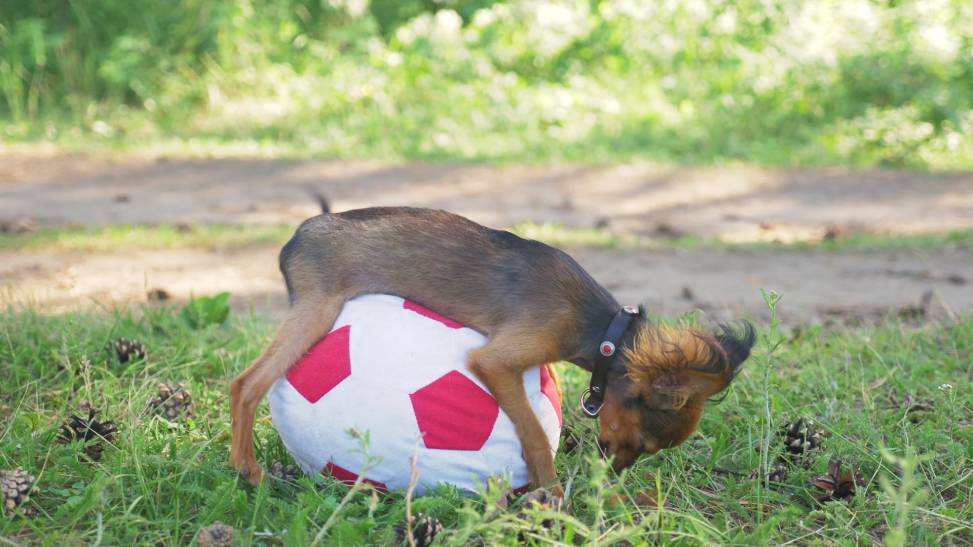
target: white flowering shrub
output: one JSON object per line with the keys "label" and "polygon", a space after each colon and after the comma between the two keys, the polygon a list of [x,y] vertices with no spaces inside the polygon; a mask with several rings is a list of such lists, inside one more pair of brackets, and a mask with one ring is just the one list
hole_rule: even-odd
{"label": "white flowering shrub", "polygon": [[[780,163],[833,162],[961,167],[968,164],[973,140],[968,119],[973,107],[973,3],[963,0],[901,0],[896,2],[816,0],[599,0],[313,0],[219,0],[203,11],[163,9],[150,2],[98,3],[99,38],[84,42],[76,29],[42,17],[48,0],[13,0],[14,8],[0,12],[0,117],[29,122],[7,126],[8,137],[27,134],[46,110],[81,104],[81,124],[69,124],[65,131],[93,132],[102,138],[126,139],[134,130],[152,132],[144,118],[155,120],[157,130],[205,141],[252,139],[318,155],[465,158],[639,156],[708,161],[733,158]],[[156,21],[171,33],[143,30],[144,21]],[[75,73],[89,65],[95,72],[87,76]],[[84,49],[104,41],[104,50]]]}

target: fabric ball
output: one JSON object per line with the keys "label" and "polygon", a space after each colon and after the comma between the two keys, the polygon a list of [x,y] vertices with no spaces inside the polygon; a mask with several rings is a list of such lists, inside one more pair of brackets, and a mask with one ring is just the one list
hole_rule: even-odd
{"label": "fabric ball", "polygon": [[[416,455],[419,495],[445,482],[474,493],[493,476],[507,478],[514,489],[528,486],[527,467],[514,426],[485,387],[467,367],[467,353],[485,344],[485,336],[412,301],[389,295],[364,295],[347,302],[329,334],[316,343],[271,389],[269,401],[272,418],[286,447],[307,474],[326,473],[350,484],[363,474],[363,481],[383,489],[404,489],[410,483],[412,454]],[[562,423],[560,392],[545,365],[528,370],[523,377],[528,397],[554,451],[557,447]]]}

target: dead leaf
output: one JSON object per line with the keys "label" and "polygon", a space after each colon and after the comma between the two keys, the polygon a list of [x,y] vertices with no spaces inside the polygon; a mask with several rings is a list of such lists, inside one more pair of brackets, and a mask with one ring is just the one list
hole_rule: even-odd
{"label": "dead leaf", "polygon": [[828,473],[812,480],[811,485],[825,492],[817,498],[822,502],[850,499],[856,495],[856,486],[864,484],[864,478],[853,465],[843,472],[840,460],[832,460],[828,466]]}

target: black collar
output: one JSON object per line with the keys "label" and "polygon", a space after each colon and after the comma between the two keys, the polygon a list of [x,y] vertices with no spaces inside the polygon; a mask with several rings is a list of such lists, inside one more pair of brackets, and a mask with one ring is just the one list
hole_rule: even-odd
{"label": "black collar", "polygon": [[617,312],[606,330],[603,341],[599,345],[598,352],[595,358],[590,381],[589,388],[582,394],[581,407],[584,413],[590,417],[597,417],[604,403],[604,394],[610,368],[619,343],[632,321],[639,313],[637,309],[631,306],[625,306]]}

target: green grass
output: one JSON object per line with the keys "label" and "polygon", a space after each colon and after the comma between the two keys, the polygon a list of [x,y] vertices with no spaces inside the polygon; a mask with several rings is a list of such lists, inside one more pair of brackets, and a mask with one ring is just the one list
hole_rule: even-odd
{"label": "green grass", "polygon": [[[197,248],[222,251],[265,245],[281,246],[293,235],[296,226],[289,224],[200,224],[180,227],[173,224],[68,228],[43,228],[35,232],[22,234],[0,233],[0,251],[110,252],[139,249]],[[920,234],[883,234],[865,233],[842,236],[830,240],[787,243],[769,242],[740,243],[689,234],[671,238],[654,238],[627,233],[620,233],[604,228],[575,228],[553,223],[522,222],[511,227],[511,231],[522,237],[541,241],[557,247],[638,248],[718,248],[763,251],[794,249],[820,249],[834,251],[914,251],[946,248],[973,249],[973,231],[961,230]]]}
{"label": "green grass", "polygon": [[[662,544],[867,544],[884,538],[898,545],[964,545],[973,542],[973,392],[967,387],[973,370],[973,318],[955,324],[912,326],[896,323],[838,331],[804,330],[796,339],[781,338],[773,327],[763,326],[756,351],[724,401],[707,409],[699,432],[680,447],[644,459],[619,477],[595,457],[595,423],[580,416],[572,404],[587,379],[579,369],[563,365],[567,427],[581,442],[570,454],[558,454],[559,475],[570,491],[571,513],[559,516],[494,509],[496,493],[466,499],[448,488],[414,501],[414,509],[434,516],[444,523],[443,544],[463,545],[478,538],[487,543],[516,544],[518,532],[533,542]],[[30,311],[6,311],[0,318],[0,469],[21,466],[36,476],[39,489],[29,503],[36,517],[0,517],[0,537],[17,544],[181,545],[190,543],[199,528],[219,520],[235,527],[242,544],[307,544],[317,536],[322,544],[389,544],[405,512],[404,495],[355,492],[329,480],[316,487],[309,479],[250,488],[227,465],[229,380],[247,366],[268,342],[273,326],[261,317],[232,317],[225,325],[192,330],[174,309],[145,308],[137,313],[46,316]],[[749,474],[776,458],[782,448],[777,432],[784,423],[801,415],[815,419],[831,435],[808,469],[794,466],[782,485],[751,479]],[[76,446],[55,443],[58,426],[86,398],[119,423],[120,434],[99,463],[85,462]],[[809,479],[823,473],[830,457],[860,467],[866,482],[850,502],[817,503]],[[197,405],[197,418],[185,424],[174,424],[143,413],[158,381],[187,381]],[[120,336],[141,339],[149,349],[146,360],[123,365],[107,358],[105,343]],[[256,430],[260,462],[288,458],[263,409]],[[891,401],[911,394],[930,400],[931,411],[911,414]],[[542,517],[555,518],[559,525],[545,531],[536,524]],[[661,511],[645,503],[644,498],[667,500]]]}
{"label": "green grass", "polygon": [[973,231],[965,230],[910,234],[854,233],[829,239],[789,242],[768,241],[746,242],[729,242],[716,237],[706,237],[693,234],[684,234],[669,238],[655,238],[626,233],[619,233],[603,228],[574,228],[554,223],[521,222],[512,227],[512,231],[522,237],[539,240],[557,247],[646,248],[685,248],[728,249],[762,251],[771,251],[793,249],[801,250],[820,249],[832,251],[918,251],[926,249],[973,249]]}
{"label": "green grass", "polygon": [[297,225],[267,224],[235,225],[225,224],[202,224],[182,226],[164,224],[152,226],[147,225],[68,228],[44,228],[25,234],[0,234],[0,250],[87,252],[112,252],[121,250],[140,249],[200,248],[211,250],[229,250],[262,245],[283,245],[295,231]]}

